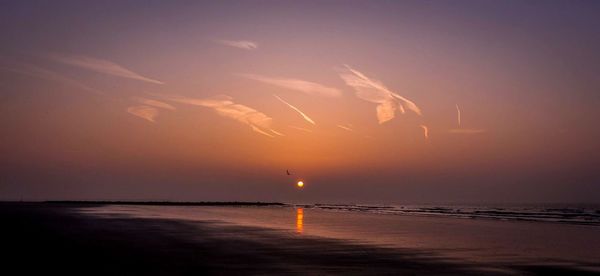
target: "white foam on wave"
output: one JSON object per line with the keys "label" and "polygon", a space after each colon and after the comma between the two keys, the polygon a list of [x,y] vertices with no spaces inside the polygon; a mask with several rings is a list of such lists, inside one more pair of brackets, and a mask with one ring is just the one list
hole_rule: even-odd
{"label": "white foam on wave", "polygon": [[494,206],[445,205],[382,205],[360,204],[309,204],[302,207],[320,209],[330,211],[363,212],[384,214],[409,215],[446,216],[461,218],[511,220],[517,220],[576,224],[593,225],[600,226],[600,206]]}

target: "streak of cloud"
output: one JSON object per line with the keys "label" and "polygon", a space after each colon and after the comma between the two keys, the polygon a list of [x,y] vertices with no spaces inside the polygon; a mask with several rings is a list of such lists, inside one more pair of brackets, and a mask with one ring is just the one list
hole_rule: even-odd
{"label": "streak of cloud", "polygon": [[120,65],[110,61],[85,56],[53,54],[48,56],[50,59],[57,62],[85,69],[96,72],[114,76],[142,81],[157,84],[164,84],[163,82],[140,75],[123,67]]}
{"label": "streak of cloud", "polygon": [[258,48],[258,44],[255,42],[243,40],[238,41],[230,40],[214,40],[214,42],[224,45],[241,49],[250,50],[254,50]]}
{"label": "streak of cloud", "polygon": [[275,78],[252,74],[239,74],[239,75],[248,79],[254,80],[276,86],[288,89],[305,93],[309,95],[314,95],[328,97],[337,97],[341,96],[341,91],[335,88],[329,87],[316,83],[297,79],[285,78]]}
{"label": "streak of cloud", "polygon": [[169,100],[176,102],[210,108],[216,111],[221,116],[232,119],[249,126],[252,130],[256,132],[272,138],[273,134],[283,136],[283,134],[276,131],[271,127],[272,122],[272,118],[254,109],[244,105],[235,103],[232,97],[225,95],[221,95],[206,99],[200,99],[177,96],[168,97]]}
{"label": "streak of cloud", "polygon": [[313,131],[309,129],[295,126],[287,126],[290,128],[305,132],[312,133]]}
{"label": "streak of cloud", "polygon": [[304,113],[296,107],[290,104],[278,96],[276,95],[272,95],[280,101],[285,104],[292,109],[299,113],[305,120],[314,125],[316,125],[314,121]]}
{"label": "streak of cloud", "polygon": [[355,93],[358,98],[374,103],[378,104],[376,108],[378,122],[381,124],[394,118],[397,110],[404,115],[406,109],[410,110],[419,115],[422,115],[420,108],[413,102],[393,92],[383,85],[380,81],[369,78],[360,72],[351,68],[350,66],[346,65],[345,68],[340,71],[339,75],[345,82],[349,86],[355,89]]}
{"label": "streak of cloud", "polygon": [[55,82],[65,85],[75,87],[87,91],[99,94],[105,94],[80,82],[76,80],[66,76],[60,73],[50,70],[35,65],[27,64],[20,64],[20,65],[9,67],[0,67],[0,71],[1,70],[7,71],[19,74],[31,76],[37,78]]}
{"label": "streak of cloud", "polygon": [[135,101],[145,105],[171,110],[175,110],[176,108],[170,104],[155,100],[151,99],[144,98],[140,97],[133,97],[132,99]]}
{"label": "streak of cloud", "polygon": [[353,127],[349,124],[347,125],[338,125],[336,126],[347,131],[352,131],[350,132],[355,131],[350,127]]}
{"label": "streak of cloud", "polygon": [[424,138],[427,139],[429,138],[429,132],[428,127],[424,125],[420,125],[421,129],[422,127]]}
{"label": "streak of cloud", "polygon": [[272,133],[273,133],[279,136],[285,136],[285,135],[279,132],[272,129],[268,130]]}
{"label": "streak of cloud", "polygon": [[253,125],[250,125],[251,129],[256,132],[272,138],[274,138],[274,136]]}
{"label": "streak of cloud", "polygon": [[127,108],[127,112],[133,115],[149,121],[153,123],[155,122],[155,120],[159,113],[158,109],[154,107],[143,105],[139,106],[132,106]]}
{"label": "streak of cloud", "polygon": [[457,103],[456,105],[457,113],[457,118],[458,128],[462,127],[461,126],[461,112],[459,107]]}
{"label": "streak of cloud", "polygon": [[458,128],[454,129],[450,129],[449,132],[455,134],[478,134],[486,132],[486,130],[484,129],[465,129],[461,128],[461,111],[458,105],[459,104],[456,104],[457,116],[457,120]]}
{"label": "streak of cloud", "polygon": [[450,133],[459,134],[478,134],[486,132],[486,130],[484,129],[450,129],[449,131]]}

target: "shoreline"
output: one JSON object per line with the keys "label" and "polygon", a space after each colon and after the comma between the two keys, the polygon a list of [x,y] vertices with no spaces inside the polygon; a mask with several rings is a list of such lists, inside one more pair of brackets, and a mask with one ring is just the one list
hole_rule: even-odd
{"label": "shoreline", "polygon": [[256,202],[234,201],[210,201],[188,202],[166,201],[43,201],[42,203],[46,204],[69,205],[129,205],[152,206],[287,206],[290,204],[286,204],[278,202]]}
{"label": "shoreline", "polygon": [[11,271],[21,271],[25,274],[36,273],[86,274],[103,275],[109,274],[144,275],[181,275],[195,273],[209,274],[280,275],[347,274],[354,275],[374,275],[402,273],[447,275],[456,274],[472,274],[470,266],[447,263],[421,252],[395,250],[348,243],[339,240],[313,237],[290,236],[274,229],[221,224],[209,221],[191,223],[172,219],[105,217],[86,216],[67,206],[28,203],[30,204],[0,204],[0,212],[7,225],[0,230],[4,248],[12,253],[5,263]]}
{"label": "shoreline", "polygon": [[90,216],[76,211],[78,207],[90,205],[71,205],[26,203],[0,204],[0,213],[5,223],[1,230],[4,249],[11,253],[6,262],[10,271],[23,271],[27,273],[45,273],[109,275],[115,274],[138,275],[179,275],[195,273],[210,274],[312,275],[320,274],[369,275],[404,274],[419,275],[524,274],[542,274],[552,272],[561,272],[573,274],[585,274],[589,272],[566,266],[549,265],[484,264],[444,258],[432,252],[422,250],[385,248],[339,239],[294,235],[276,229],[235,225],[225,225],[216,221],[187,221],[160,218],[104,217]]}
{"label": "shoreline", "polygon": [[[90,206],[116,205],[133,206],[184,206],[246,207],[283,207],[308,208],[336,212],[348,212],[369,213],[387,215],[399,215],[450,218],[507,221],[560,224],[600,227],[600,205],[593,205],[596,212],[585,212],[579,208],[544,208],[534,212],[528,211],[524,212],[502,208],[493,207],[467,212],[460,208],[449,209],[447,205],[439,205],[429,204],[420,206],[416,205],[406,208],[402,205],[339,204],[327,204],[323,203],[301,204],[274,202],[248,201],[136,201],[84,200],[51,200],[47,201],[0,201],[0,204],[43,204],[59,206],[79,206],[83,207]],[[463,205],[466,210],[475,206]],[[399,210],[396,206],[400,206]]]}

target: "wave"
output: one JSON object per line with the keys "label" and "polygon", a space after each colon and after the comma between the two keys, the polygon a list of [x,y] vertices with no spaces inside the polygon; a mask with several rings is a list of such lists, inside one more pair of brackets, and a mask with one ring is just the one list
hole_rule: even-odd
{"label": "wave", "polygon": [[332,211],[361,212],[398,215],[412,215],[441,216],[474,219],[518,220],[523,221],[563,223],[600,226],[600,206],[581,206],[559,207],[537,206],[473,206],[441,205],[437,206],[427,205],[380,205],[358,204],[306,204],[302,205],[294,205],[298,207],[311,208]]}

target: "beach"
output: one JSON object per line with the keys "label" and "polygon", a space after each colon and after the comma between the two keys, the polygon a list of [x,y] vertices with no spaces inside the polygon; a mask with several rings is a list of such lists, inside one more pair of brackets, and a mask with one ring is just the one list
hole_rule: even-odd
{"label": "beach", "polygon": [[555,275],[600,275],[600,129],[597,125],[600,114],[600,1],[507,1],[273,0],[194,1],[38,1],[0,1],[0,77],[0,242],[2,275]]}
{"label": "beach", "polygon": [[[539,250],[550,253],[535,258],[527,255],[504,256],[502,244],[509,242],[496,239],[497,233],[486,233],[491,229],[512,234],[515,222],[480,220],[462,220],[476,224],[466,224],[467,228],[483,231],[471,241],[497,252],[496,256],[486,256],[489,250],[478,251],[471,248],[457,248],[458,244],[465,243],[461,224],[455,219],[374,214],[339,213],[291,206],[153,206],[93,205],[32,203],[2,203],[0,209],[3,220],[3,248],[10,253],[5,261],[7,268],[20,274],[44,273],[114,275],[252,274],[321,275],[333,274],[368,275],[417,274],[421,275],[494,274],[543,274],[549,272],[591,274],[598,273],[597,250],[599,228],[595,226],[567,225],[541,223],[546,235],[543,239],[568,233],[579,237],[569,237],[569,244],[580,249],[572,254],[563,251],[560,241],[547,241],[547,247]],[[439,242],[440,238],[447,238],[449,234],[458,236],[455,242]],[[428,230],[423,228],[433,220],[438,230]],[[400,227],[412,221],[419,229]],[[496,244],[491,245],[481,240],[488,235]],[[522,227],[536,234],[536,228],[528,224]],[[359,222],[379,228],[380,234]],[[586,239],[588,246],[582,246],[576,239]],[[343,224],[349,222],[356,227],[349,229]],[[396,239],[398,233],[403,233],[406,239]],[[452,231],[456,232],[443,234],[435,231]],[[434,237],[416,236],[416,232]],[[561,258],[560,252],[573,258]],[[556,248],[556,255],[546,248]],[[348,229],[343,232],[336,225]]]}

